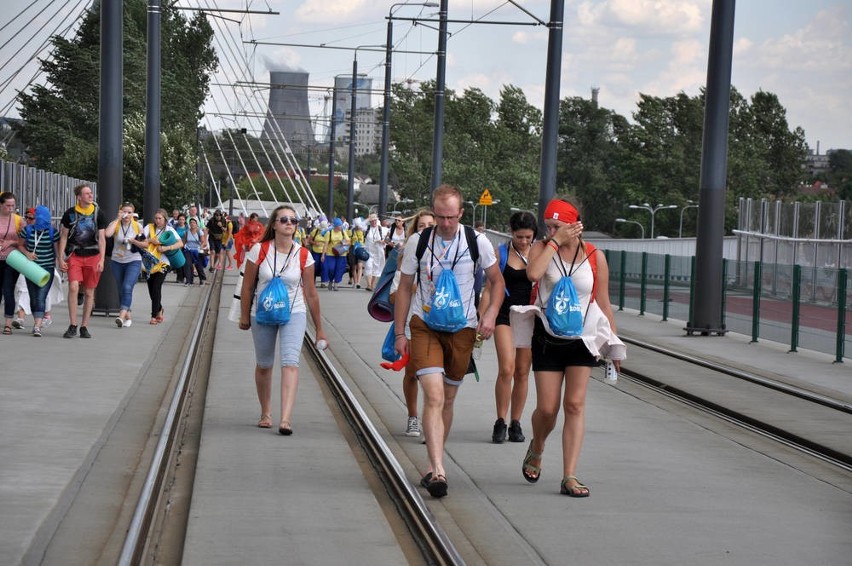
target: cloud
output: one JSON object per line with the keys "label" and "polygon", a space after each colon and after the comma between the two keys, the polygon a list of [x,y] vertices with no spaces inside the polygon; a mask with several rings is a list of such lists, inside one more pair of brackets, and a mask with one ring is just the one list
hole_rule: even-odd
{"label": "cloud", "polygon": [[673,35],[689,34],[701,29],[709,0],[616,0],[594,1],[587,0],[580,3],[577,8],[577,15],[582,25],[598,27],[626,28],[640,34]]}
{"label": "cloud", "polygon": [[300,62],[301,58],[295,50],[281,47],[276,49],[270,53],[266,53],[260,56],[261,61],[263,68],[269,71],[294,72],[308,72],[305,68],[301,66]]}
{"label": "cloud", "polygon": [[296,16],[300,21],[316,23],[341,22],[359,15],[369,6],[367,0],[307,0],[294,11]]}

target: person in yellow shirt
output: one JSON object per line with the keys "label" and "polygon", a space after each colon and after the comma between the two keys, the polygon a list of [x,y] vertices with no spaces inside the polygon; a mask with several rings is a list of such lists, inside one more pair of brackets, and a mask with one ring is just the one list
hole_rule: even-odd
{"label": "person in yellow shirt", "polygon": [[347,257],[351,241],[351,237],[348,231],[344,230],[343,221],[339,218],[335,218],[332,223],[332,229],[328,233],[328,237],[323,255],[323,274],[322,279],[328,282],[328,289],[331,291],[337,291],[347,264]]}
{"label": "person in yellow shirt", "polygon": [[308,242],[310,251],[318,268],[314,271],[320,273],[321,281],[320,288],[325,288],[328,281],[325,276],[325,272],[322,266],[323,259],[329,232],[327,222],[323,221],[317,222],[314,228],[309,235]]}
{"label": "person in yellow shirt", "polygon": [[360,283],[363,274],[364,262],[358,260],[354,251],[356,247],[363,247],[365,243],[364,232],[362,224],[356,220],[353,224],[353,228],[351,232],[351,242],[350,253],[348,254],[349,276],[349,282],[350,286],[354,284],[359,290],[361,287]]}

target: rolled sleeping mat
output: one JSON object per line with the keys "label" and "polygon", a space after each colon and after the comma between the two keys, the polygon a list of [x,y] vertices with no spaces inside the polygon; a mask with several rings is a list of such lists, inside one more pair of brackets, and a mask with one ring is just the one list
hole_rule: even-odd
{"label": "rolled sleeping mat", "polygon": [[13,250],[8,256],[6,260],[7,264],[31,281],[42,288],[50,279],[50,273],[44,269],[35,262],[27,258],[24,254],[17,250]]}
{"label": "rolled sleeping mat", "polygon": [[241,294],[243,279],[243,271],[240,269],[237,283],[234,290],[228,316],[228,320],[232,322],[239,322],[241,315]]}
{"label": "rolled sleeping mat", "polygon": [[[181,268],[185,265],[185,257],[181,248],[170,250],[164,252],[173,270]],[[178,239],[176,233],[170,230],[166,230],[157,237],[162,246],[170,246],[175,244]]]}

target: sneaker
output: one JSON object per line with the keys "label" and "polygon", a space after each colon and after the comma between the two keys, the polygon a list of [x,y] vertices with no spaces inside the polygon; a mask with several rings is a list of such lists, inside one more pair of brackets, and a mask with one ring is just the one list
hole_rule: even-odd
{"label": "sneaker", "polygon": [[52,318],[48,317],[44,317],[42,321],[42,328],[45,328],[51,325],[52,323]]}
{"label": "sneaker", "polygon": [[507,426],[503,418],[498,418],[495,422],[493,429],[492,438],[492,442],[498,444],[502,443],[506,440],[507,432]]}
{"label": "sneaker", "polygon": [[15,318],[12,322],[11,324],[13,328],[18,329],[22,329],[23,327],[24,320],[19,318]]}
{"label": "sneaker", "polygon": [[339,291],[339,285],[338,283],[334,283],[332,288],[334,292]]}
{"label": "sneaker", "polygon": [[122,328],[123,326],[123,322],[124,322],[121,317],[116,317],[114,320],[115,324],[118,328]]}
{"label": "sneaker", "polygon": [[76,336],[77,336],[77,326],[75,325],[69,325],[68,329],[67,329],[63,335],[64,338],[72,338]]}
{"label": "sneaker", "polygon": [[185,287],[189,287],[191,285],[188,283],[183,283],[184,288]]}
{"label": "sneaker", "polygon": [[127,319],[123,321],[123,327],[127,328],[131,326],[132,325],[132,321],[131,319]]}
{"label": "sneaker", "polygon": [[92,337],[88,330],[86,326],[82,326],[81,325],[79,335],[80,333],[80,338],[90,339]]}
{"label": "sneaker", "polygon": [[32,332],[32,336],[35,337],[42,337],[41,329],[38,327],[34,327]]}
{"label": "sneaker", "polygon": [[410,416],[407,421],[407,425],[405,435],[411,437],[419,437],[421,432],[420,423],[418,417],[414,416]]}
{"label": "sneaker", "polygon": [[521,425],[518,420],[511,420],[508,430],[508,440],[511,442],[525,442],[525,437],[522,431]]}
{"label": "sneaker", "polygon": [[319,286],[320,289],[325,289],[326,287],[326,283],[322,282],[321,282]]}

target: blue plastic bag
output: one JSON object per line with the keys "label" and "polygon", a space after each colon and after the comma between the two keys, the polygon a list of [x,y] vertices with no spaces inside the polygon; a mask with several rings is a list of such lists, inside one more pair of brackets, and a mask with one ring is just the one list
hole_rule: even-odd
{"label": "blue plastic bag", "polygon": [[455,275],[451,269],[443,269],[435,285],[435,292],[432,299],[432,303],[424,314],[424,321],[428,327],[434,330],[444,332],[456,332],[464,328],[467,323],[467,318],[461,298],[460,291]]}
{"label": "blue plastic bag", "polygon": [[370,254],[366,249],[360,242],[356,242],[354,246],[353,251],[355,257],[357,261],[363,261],[365,262],[369,260]]}
{"label": "blue plastic bag", "polygon": [[394,362],[398,360],[400,356],[395,349],[395,325],[391,323],[382,346],[382,359],[383,359],[389,362]]}
{"label": "blue plastic bag", "polygon": [[267,285],[259,295],[258,300],[255,317],[258,324],[275,326],[287,324],[290,319],[290,305],[289,296],[286,285],[282,279],[278,277],[274,277]]}
{"label": "blue plastic bag", "polygon": [[563,276],[557,283],[550,296],[545,312],[546,318],[552,332],[557,336],[573,337],[580,336],[583,330],[583,312],[576,290],[570,276]]}

